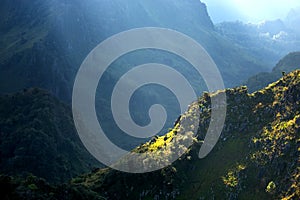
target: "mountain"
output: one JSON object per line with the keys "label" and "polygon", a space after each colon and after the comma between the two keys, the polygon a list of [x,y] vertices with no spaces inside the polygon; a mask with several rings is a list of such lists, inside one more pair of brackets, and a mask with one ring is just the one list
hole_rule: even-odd
{"label": "mountain", "polygon": [[[70,184],[58,186],[49,186],[35,178],[29,177],[30,181],[2,176],[0,182],[10,188],[2,195],[19,197],[23,194],[28,194],[36,199],[42,195],[46,199],[72,199],[84,199],[88,198],[93,199],[299,199],[300,195],[299,176],[299,165],[300,101],[300,70],[290,73],[265,88],[250,94],[245,86],[218,92],[214,94],[205,94],[185,113],[169,133],[150,142],[143,144],[135,150],[139,152],[160,151],[167,154],[174,144],[172,141],[181,140],[183,136],[192,139],[194,143],[181,158],[171,165],[155,172],[140,174],[131,174],[108,169],[100,169],[73,179]],[[212,95],[218,95],[225,92],[227,96],[227,115],[224,129],[219,141],[211,153],[204,159],[198,159],[198,153],[203,141],[210,119],[211,110],[210,99]],[[172,134],[179,129],[185,129],[184,120],[193,120],[196,103],[201,107],[199,129],[195,137],[191,135],[180,135]],[[61,195],[61,191],[65,191],[65,195]]]}
{"label": "mountain", "polygon": [[89,171],[94,168],[101,166],[86,150],[83,146],[77,134],[73,123],[71,111],[69,107],[55,98],[49,93],[43,90],[37,89],[29,89],[17,93],[0,96],[0,173],[11,175],[28,175],[29,173],[44,178],[48,181],[53,182],[64,182],[82,173]]}
{"label": "mountain", "polygon": [[258,29],[260,33],[269,33],[271,35],[275,35],[279,33],[285,31],[286,33],[287,29],[287,28],[283,21],[279,19],[271,21],[264,21],[258,24]]}
{"label": "mountain", "polygon": [[266,72],[263,72],[249,78],[246,84],[250,92],[251,91],[252,92],[267,86],[269,84],[282,77],[282,73],[288,73],[294,70],[299,69],[300,69],[300,52],[292,52],[287,55],[279,61],[270,73]]}
{"label": "mountain", "polygon": [[[97,172],[78,177],[71,182],[75,186],[84,186],[91,190],[99,193],[109,199],[145,199],[149,198],[164,199],[212,199],[276,199],[285,197],[289,199],[297,199],[300,193],[299,184],[299,155],[300,111],[299,107],[300,91],[300,71],[298,70],[287,75],[267,87],[252,94],[247,93],[247,87],[242,87],[226,90],[228,109],[225,125],[220,139],[213,151],[206,159],[198,159],[198,152],[210,120],[210,105],[209,98],[206,94],[198,101],[203,111],[200,115],[200,127],[193,146],[177,161],[173,165],[158,171],[145,174],[128,174],[108,169],[104,169]],[[166,153],[172,144],[169,139],[165,140],[163,136],[154,143],[149,142],[137,149],[142,152],[153,150],[165,149]],[[176,131],[187,118],[193,118],[194,109],[192,107],[181,119],[171,132]],[[181,136],[167,134],[175,140],[179,140]]]}
{"label": "mountain", "polygon": [[[0,24],[0,93],[4,94],[19,91],[25,88],[37,87],[48,90],[61,100],[70,105],[73,86],[77,71],[89,52],[101,42],[113,35],[129,29],[144,27],[160,27],[172,29],[183,33],[191,37],[201,44],[209,53],[217,65],[223,77],[226,87],[232,87],[240,84],[251,76],[268,69],[267,59],[263,59],[242,46],[216,31],[215,27],[208,15],[206,5],[198,0],[154,0],[150,1],[144,0],[88,0],[84,1],[76,0],[33,0],[29,1],[11,0],[3,0],[0,6],[1,15]],[[111,95],[114,87],[122,75],[134,67],[146,63],[159,63],[173,67],[186,77],[194,88],[198,97],[206,88],[205,83],[193,70],[191,65],[184,59],[163,51],[150,49],[135,51],[120,57],[112,64],[101,79],[99,85],[105,86],[97,88],[96,103],[97,114],[105,129],[109,130],[111,140],[123,148],[130,149],[146,141],[124,137],[124,133],[117,127],[110,109]],[[163,134],[173,123],[181,113],[175,96],[166,88],[149,87],[141,87],[130,105],[132,115],[137,124],[144,125],[148,124],[150,120],[146,112],[150,106],[157,103],[163,104],[168,112],[167,124],[159,134]],[[133,102],[144,102],[139,104]]]}
{"label": "mountain", "polygon": [[292,26],[287,20],[282,20],[278,19],[273,21],[267,20],[257,24],[253,24],[249,23],[247,24],[238,21],[234,22],[225,22],[215,25],[216,29],[219,33],[245,48],[255,57],[265,61],[270,70],[276,63],[280,59],[284,56],[290,52],[299,51],[300,40],[299,33],[292,27],[294,26],[298,27],[295,22]]}
{"label": "mountain", "polygon": [[169,28],[182,32],[190,36],[202,44],[211,55],[222,72],[227,87],[239,84],[249,76],[265,69],[263,62],[248,54],[246,49],[238,47],[229,40],[223,37],[214,30],[214,26],[207,13],[206,5],[197,0],[177,1],[166,0],[142,1],[116,0],[112,1],[102,0],[73,1],[69,0],[34,0],[29,2],[17,0],[4,0],[0,7],[2,15],[0,22],[0,49],[0,92],[4,93],[17,91],[29,87],[38,87],[47,89],[60,98],[69,102],[71,97],[73,82],[79,66],[90,51],[103,40],[117,33],[133,28],[151,26]]}
{"label": "mountain", "polygon": [[295,8],[290,11],[287,16],[285,20],[284,21],[287,26],[291,29],[293,30],[298,34],[300,33],[300,29],[298,25],[300,22],[300,7],[296,8]]}

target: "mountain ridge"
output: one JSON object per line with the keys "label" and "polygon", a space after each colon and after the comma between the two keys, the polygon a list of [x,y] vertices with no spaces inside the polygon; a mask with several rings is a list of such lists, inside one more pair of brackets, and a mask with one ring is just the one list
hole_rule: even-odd
{"label": "mountain ridge", "polygon": [[[205,160],[198,159],[198,150],[202,143],[209,123],[209,97],[205,96],[199,99],[199,104],[204,106],[203,112],[200,116],[200,127],[193,146],[177,161],[173,165],[158,171],[140,175],[128,174],[106,169],[72,180],[74,185],[83,185],[103,195],[112,199],[118,198],[122,199],[131,198],[158,198],[193,199],[206,198],[247,199],[271,199],[279,197],[296,198],[299,193],[299,185],[294,178],[298,177],[297,164],[299,157],[299,138],[300,118],[299,107],[300,71],[298,70],[287,75],[265,88],[254,93],[249,94],[246,87],[240,87],[226,90],[228,101],[228,111],[224,129],[219,141],[212,153]],[[170,137],[174,137],[169,135],[179,127],[175,128],[165,136],[158,137],[154,144],[147,143],[137,151],[147,151],[151,149],[167,149]],[[193,108],[184,114],[182,118],[193,118]],[[146,184],[145,180],[154,180]],[[271,186],[274,182],[276,189]],[[292,171],[290,175],[286,171]],[[121,184],[119,180],[125,181]],[[131,180],[136,180],[132,184]]]}
{"label": "mountain ridge", "polygon": [[291,52],[280,60],[272,70],[270,73],[266,72],[260,73],[254,76],[249,78],[246,82],[245,85],[247,85],[249,89],[249,91],[254,92],[252,91],[258,90],[264,87],[278,79],[282,76],[282,74],[291,72],[292,71],[298,69],[300,69],[300,52]]}
{"label": "mountain ridge", "polygon": [[[23,181],[16,178],[1,176],[0,182],[15,188],[10,193],[6,191],[5,195],[20,195],[24,193],[30,194],[27,199],[38,199],[42,194],[44,198],[59,199],[153,199],[209,199],[213,198],[232,199],[297,199],[300,195],[299,174],[298,165],[300,153],[299,139],[300,127],[300,69],[283,76],[279,80],[260,90],[249,94],[245,86],[225,90],[227,97],[228,111],[224,129],[218,143],[210,154],[205,159],[198,159],[198,151],[202,144],[210,119],[210,94],[204,94],[197,102],[202,108],[199,125],[199,129],[195,137],[186,135],[189,138],[193,139],[194,143],[179,160],[169,166],[157,171],[143,174],[130,174],[106,168],[95,170],[91,173],[82,175],[75,178],[68,184],[53,186],[40,181],[35,177],[29,177]],[[175,126],[167,135],[159,137],[152,143],[147,143],[139,147],[137,151],[155,151],[159,149],[166,150],[170,143],[170,138],[181,137],[170,133],[174,132],[182,124],[182,120],[193,117],[193,105],[190,110],[186,112]],[[63,196],[61,191],[68,191]]]}

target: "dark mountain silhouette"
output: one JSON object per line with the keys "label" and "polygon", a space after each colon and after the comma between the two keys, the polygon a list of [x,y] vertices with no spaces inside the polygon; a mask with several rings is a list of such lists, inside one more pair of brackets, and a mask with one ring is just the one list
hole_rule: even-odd
{"label": "dark mountain silhouette", "polygon": [[25,91],[7,95],[0,96],[0,173],[12,175],[25,175],[30,173],[37,176],[44,178],[51,182],[64,182],[79,174],[92,170],[93,168],[101,166],[86,150],[82,144],[76,132],[72,117],[71,111],[69,107],[58,100],[46,91],[38,89],[29,89]]}
{"label": "dark mountain silhouette", "polygon": [[288,73],[294,70],[299,69],[300,69],[300,52],[292,52],[294,53],[290,53],[280,60],[273,69],[270,73],[266,72],[260,73],[254,76],[249,78],[246,84],[248,87],[249,91],[254,91],[262,88],[273,82],[283,76],[283,74]]}

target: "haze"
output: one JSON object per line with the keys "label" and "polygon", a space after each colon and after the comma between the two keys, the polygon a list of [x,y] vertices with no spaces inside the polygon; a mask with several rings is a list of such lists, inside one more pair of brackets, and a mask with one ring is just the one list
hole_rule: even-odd
{"label": "haze", "polygon": [[201,0],[207,5],[209,14],[214,22],[216,23],[224,21],[234,21],[238,20],[240,21],[256,23],[265,20],[284,19],[288,13],[291,9],[300,7],[300,0],[221,0],[223,1],[217,0]]}

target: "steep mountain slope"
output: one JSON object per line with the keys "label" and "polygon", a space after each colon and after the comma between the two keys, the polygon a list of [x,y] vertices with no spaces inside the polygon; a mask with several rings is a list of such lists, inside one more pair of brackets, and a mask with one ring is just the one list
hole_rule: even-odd
{"label": "steep mountain slope", "polygon": [[[220,139],[213,151],[204,159],[198,159],[198,152],[210,120],[210,95],[205,94],[198,102],[201,107],[200,126],[197,136],[193,137],[189,134],[180,136],[173,133],[184,124],[183,120],[192,119],[195,111],[192,103],[191,109],[184,114],[174,128],[165,136],[160,137],[153,141],[140,146],[136,151],[154,151],[162,150],[167,153],[172,141],[185,137],[195,140],[193,146],[177,161],[173,165],[158,171],[144,174],[129,174],[108,169],[97,170],[92,173],[76,177],[69,185],[57,186],[50,186],[46,189],[34,179],[30,182],[2,176],[1,182],[13,188],[4,195],[17,197],[26,192],[36,198],[43,194],[45,198],[56,198],[69,199],[73,197],[78,199],[88,197],[92,199],[141,199],[281,199],[299,199],[300,195],[299,177],[300,129],[300,71],[298,70],[287,75],[263,89],[251,94],[247,93],[247,87],[242,87],[226,90],[228,110],[225,126]],[[65,195],[61,196],[62,187],[66,191]],[[78,192],[87,195],[79,197]],[[18,191],[14,188],[22,188]]]}
{"label": "steep mountain slope", "polygon": [[[84,186],[111,199],[126,199],[131,198],[136,199],[140,198],[145,199],[149,198],[164,199],[225,199],[276,199],[280,198],[293,199],[298,199],[300,194],[299,183],[299,162],[300,104],[300,71],[295,71],[263,89],[249,95],[245,87],[226,90],[228,107],[226,122],[221,138],[214,150],[207,158],[201,160],[197,158],[198,151],[210,120],[210,103],[207,95],[198,100],[203,112],[200,117],[200,127],[197,137],[193,139],[197,141],[191,148],[186,155],[169,167],[162,170],[146,174],[128,174],[106,169],[74,179],[72,185],[77,186]],[[148,143],[140,147],[137,151],[145,151],[159,149],[165,149],[168,153],[169,139],[165,140],[163,136],[154,143]],[[193,107],[181,119],[193,117]],[[169,133],[168,137],[178,137]],[[175,126],[171,132],[179,128]],[[178,125],[182,124],[182,119]]]}
{"label": "steep mountain slope", "polygon": [[300,69],[300,52],[292,52],[287,55],[279,61],[270,73],[264,72],[258,74],[252,77],[250,77],[246,83],[247,86],[250,92],[255,91],[267,86],[269,84],[282,77],[282,73],[288,73],[294,70],[299,69]]}
{"label": "steep mountain slope", "polygon": [[254,57],[247,54],[247,50],[236,46],[231,42],[214,31],[214,27],[207,13],[206,6],[197,0],[183,1],[179,0],[173,1],[169,0],[163,1],[156,0],[152,1],[126,1],[116,0],[112,1],[102,0],[75,1],[67,0],[60,1],[56,0],[34,0],[29,2],[16,0],[4,0],[0,7],[2,15],[0,22],[0,45],[0,58],[0,92],[10,92],[33,86],[49,89],[56,95],[65,100],[70,100],[72,87],[76,72],[85,57],[95,46],[108,37],[119,32],[133,28],[149,26],[156,26],[174,29],[182,32],[194,38],[205,47],[214,59],[222,72],[227,86],[237,85],[247,76],[264,70],[263,63]]}
{"label": "steep mountain slope", "polygon": [[[249,54],[247,49],[235,44],[217,32],[207,13],[206,6],[198,0],[151,0],[111,0],[33,0],[29,1],[11,0],[5,0],[0,5],[1,14],[0,27],[0,93],[8,93],[18,91],[24,88],[37,87],[48,90],[65,102],[70,103],[74,80],[78,69],[85,58],[91,50],[103,40],[119,32],[134,28],[146,27],[161,27],[173,29],[181,32],[195,39],[208,51],[221,71],[226,87],[230,87],[238,85],[250,76],[262,71],[267,71],[264,61]],[[114,86],[123,74],[137,65],[148,63],[161,63],[175,68],[187,78],[199,96],[206,87],[185,60],[165,52],[152,50],[141,50],[125,55],[118,59],[112,64],[100,81],[104,87],[98,89],[96,102],[100,102],[96,106],[98,117],[110,132],[112,140],[124,148],[131,149],[145,140],[136,140],[124,138],[124,134],[115,124],[110,110],[111,95]],[[178,103],[173,95],[169,95],[169,90],[157,90],[157,86],[140,89],[136,96],[136,102],[144,102],[143,105],[131,103],[133,116],[137,123],[144,125],[149,123],[148,115],[144,115],[147,108],[155,103],[165,104],[168,111],[168,119],[164,131],[170,127],[180,113]]]}
{"label": "steep mountain slope", "polygon": [[74,127],[70,108],[51,96],[49,93],[39,89],[30,89],[23,92],[19,92],[15,94],[0,96],[0,173],[12,175],[24,175],[31,173],[37,176],[42,177],[51,182],[63,182],[70,179],[75,176],[84,172],[90,171],[94,167],[99,167],[100,165],[85,149],[81,143]]}

